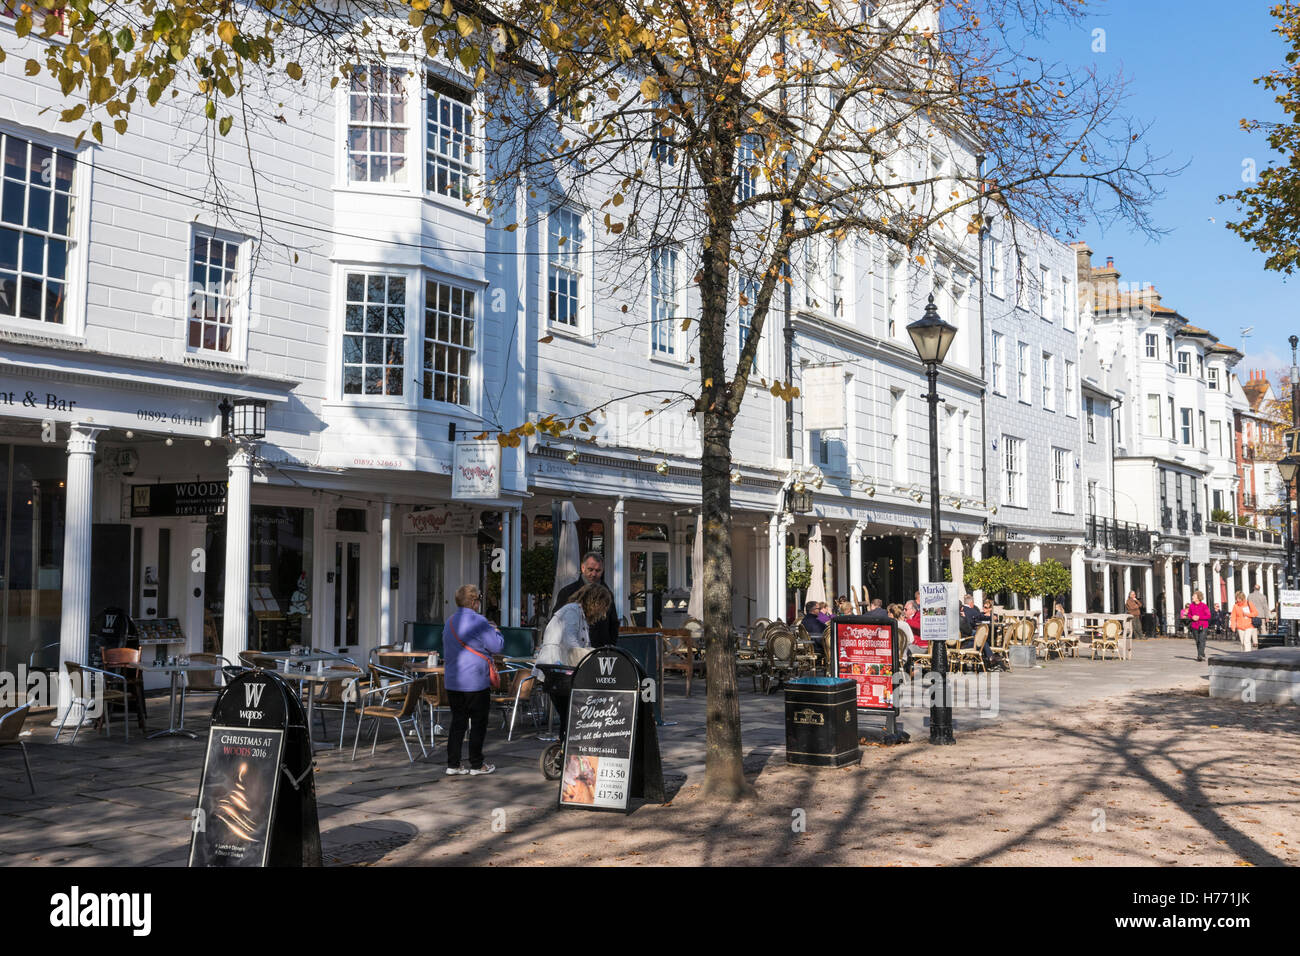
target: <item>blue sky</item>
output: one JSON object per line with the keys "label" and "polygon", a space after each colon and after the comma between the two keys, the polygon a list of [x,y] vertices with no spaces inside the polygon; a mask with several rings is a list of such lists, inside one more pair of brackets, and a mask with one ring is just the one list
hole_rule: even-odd
{"label": "blue sky", "polygon": [[[1108,0],[1098,3],[1080,28],[1056,30],[1050,37],[1050,58],[1076,66],[1094,64],[1106,75],[1122,72],[1129,86],[1126,113],[1153,124],[1146,141],[1154,155],[1167,155],[1167,167],[1188,166],[1178,177],[1164,181],[1165,196],[1152,208],[1157,226],[1169,232],[1153,241],[1121,222],[1103,233],[1098,226],[1077,237],[1093,248],[1095,265],[1112,256],[1124,282],[1154,283],[1164,303],[1247,354],[1237,369],[1244,380],[1248,368],[1263,367],[1273,373],[1290,364],[1289,334],[1300,334],[1300,310],[1295,296],[1300,277],[1289,280],[1263,269],[1264,257],[1223,225],[1234,217],[1232,204],[1217,204],[1216,197],[1242,188],[1243,162],[1252,158],[1262,170],[1271,157],[1263,134],[1248,134],[1238,126],[1242,117],[1277,119],[1283,115],[1268,91],[1252,83],[1253,78],[1283,65],[1286,45],[1274,32],[1268,0],[1240,0],[1231,4],[1201,0]],[[1105,51],[1093,53],[1093,30],[1105,29]],[[1244,344],[1239,330],[1247,325],[1255,328]]]}

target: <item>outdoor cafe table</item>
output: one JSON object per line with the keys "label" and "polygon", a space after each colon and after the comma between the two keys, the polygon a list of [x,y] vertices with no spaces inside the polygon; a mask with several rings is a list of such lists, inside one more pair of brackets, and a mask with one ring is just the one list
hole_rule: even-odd
{"label": "outdoor cafe table", "polygon": [[169,728],[149,735],[149,739],[165,736],[186,736],[196,740],[198,735],[183,728],[184,711],[178,714],[177,699],[177,689],[181,673],[218,671],[222,668],[219,664],[206,662],[194,662],[186,664],[173,663],[155,664],[139,664],[135,665],[141,673],[170,673],[170,693]]}
{"label": "outdoor cafe table", "polygon": [[286,660],[297,662],[313,663],[317,661],[347,661],[344,657],[335,653],[314,651],[306,654],[295,655],[288,651],[272,651],[270,652],[256,652],[257,656],[277,661]]}
{"label": "outdoor cafe table", "polygon": [[[364,676],[359,671],[340,668],[323,668],[319,670],[311,669],[301,671],[295,670],[277,672],[286,680],[297,680],[300,684],[299,696],[302,697],[301,688],[301,682],[320,683],[357,678]],[[312,735],[315,691],[306,695],[307,701],[307,722],[309,730],[309,739]],[[313,753],[317,748],[316,741],[312,737],[312,745]]]}

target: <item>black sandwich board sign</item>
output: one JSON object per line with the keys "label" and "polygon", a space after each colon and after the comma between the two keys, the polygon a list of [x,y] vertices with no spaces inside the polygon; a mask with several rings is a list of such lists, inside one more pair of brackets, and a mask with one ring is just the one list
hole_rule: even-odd
{"label": "black sandwich board sign", "polygon": [[653,708],[642,707],[642,689],[646,676],[633,656],[626,649],[610,646],[592,650],[575,669],[569,704],[559,800],[560,807],[629,812],[632,796],[661,803],[665,797]]}
{"label": "black sandwich board sign", "polygon": [[322,862],[314,782],[314,768],[305,712],[295,690],[274,671],[253,670],[234,677],[218,696],[213,713],[193,829],[189,866],[199,867],[319,866]]}

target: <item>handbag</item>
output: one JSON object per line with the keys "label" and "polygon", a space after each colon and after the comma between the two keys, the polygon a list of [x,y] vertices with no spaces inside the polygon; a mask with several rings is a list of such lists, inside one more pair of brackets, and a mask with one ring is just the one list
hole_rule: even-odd
{"label": "handbag", "polygon": [[449,624],[448,627],[454,639],[465,649],[488,661],[490,689],[495,690],[500,689],[500,675],[491,656],[483,654],[482,652],[465,644],[456,634],[453,628]]}
{"label": "handbag", "polygon": [[[1262,629],[1262,618],[1258,616],[1253,616],[1251,619],[1251,627],[1257,630]],[[1249,606],[1252,612],[1257,612],[1252,603]]]}

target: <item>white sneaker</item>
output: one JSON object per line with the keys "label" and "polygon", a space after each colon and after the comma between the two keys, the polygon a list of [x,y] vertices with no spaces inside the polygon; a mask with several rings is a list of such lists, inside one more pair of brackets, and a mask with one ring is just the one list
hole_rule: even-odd
{"label": "white sneaker", "polygon": [[476,771],[471,771],[462,767],[446,767],[446,775],[466,775],[473,772],[478,772]]}
{"label": "white sneaker", "polygon": [[467,772],[471,775],[484,775],[493,773],[496,769],[494,765],[488,764],[484,764],[481,768],[475,769],[471,769]]}

